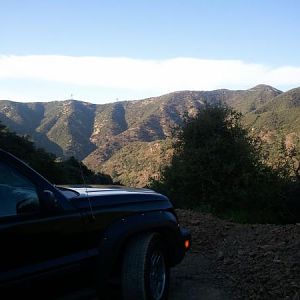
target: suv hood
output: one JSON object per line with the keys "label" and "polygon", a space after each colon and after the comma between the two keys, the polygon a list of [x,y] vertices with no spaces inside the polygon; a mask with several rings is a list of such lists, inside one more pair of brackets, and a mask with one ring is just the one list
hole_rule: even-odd
{"label": "suv hood", "polygon": [[70,194],[68,193],[74,192],[79,196],[84,196],[89,197],[111,195],[132,194],[136,194],[136,193],[140,194],[149,193],[155,193],[155,192],[149,189],[141,188],[132,188],[121,186],[96,185],[89,185],[85,186],[81,185],[65,185],[61,186],[57,186],[60,191],[65,194]]}
{"label": "suv hood", "polygon": [[77,207],[83,209],[88,209],[90,205],[94,208],[102,208],[107,207],[121,209],[132,210],[136,211],[141,210],[151,210],[172,208],[172,206],[168,198],[165,196],[148,189],[144,189],[126,188],[122,186],[84,186],[64,186],[58,187],[63,194]]}

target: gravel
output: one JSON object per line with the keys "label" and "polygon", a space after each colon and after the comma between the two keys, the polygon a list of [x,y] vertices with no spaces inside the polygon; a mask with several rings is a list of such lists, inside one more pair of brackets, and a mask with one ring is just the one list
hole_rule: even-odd
{"label": "gravel", "polygon": [[[234,294],[231,299],[284,299],[299,300],[300,292],[300,224],[281,225],[265,224],[238,224],[227,221],[221,220],[211,215],[201,213],[188,210],[176,210],[182,225],[189,228],[192,233],[192,260],[196,261],[198,256],[205,257],[209,263],[209,269],[214,270],[210,277],[210,284],[225,289]],[[187,275],[189,272],[193,273],[193,270],[187,270]]]}

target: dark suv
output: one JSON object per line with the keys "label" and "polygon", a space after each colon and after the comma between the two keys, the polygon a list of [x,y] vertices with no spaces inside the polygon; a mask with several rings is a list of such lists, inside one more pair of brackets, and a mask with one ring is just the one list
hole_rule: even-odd
{"label": "dark suv", "polygon": [[169,278],[169,269],[181,261],[190,244],[190,234],[180,227],[172,205],[167,197],[146,189],[126,189],[117,186],[109,187],[60,187],[54,186],[23,162],[0,148],[0,299],[24,298],[27,293],[31,297],[37,296],[41,299],[54,296],[68,288],[76,289],[81,283],[88,283],[94,286],[100,298],[106,298],[110,293],[109,287],[112,281],[116,281],[123,299],[144,299],[159,300],[167,298]]}

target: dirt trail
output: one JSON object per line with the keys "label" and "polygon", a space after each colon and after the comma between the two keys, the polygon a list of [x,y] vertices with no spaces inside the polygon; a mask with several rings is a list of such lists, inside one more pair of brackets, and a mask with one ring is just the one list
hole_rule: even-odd
{"label": "dirt trail", "polygon": [[[215,267],[208,258],[197,252],[190,252],[181,264],[172,269],[171,274],[171,278],[169,299],[172,300],[235,300],[235,297],[231,287],[226,284],[226,280],[216,272]],[[95,290],[91,289],[89,290],[81,290],[71,295],[63,297],[56,300],[97,300]],[[121,300],[120,292],[116,289],[111,296],[111,300]]]}
{"label": "dirt trail", "polygon": [[187,255],[182,263],[173,269],[171,273],[170,299],[175,300],[234,300],[235,298],[232,288],[224,277],[218,273],[214,265],[211,260],[200,253],[196,252],[192,252]]}

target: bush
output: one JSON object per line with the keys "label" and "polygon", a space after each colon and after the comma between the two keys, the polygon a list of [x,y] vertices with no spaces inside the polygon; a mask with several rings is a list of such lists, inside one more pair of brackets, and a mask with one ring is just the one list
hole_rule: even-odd
{"label": "bush", "polygon": [[171,165],[162,170],[160,181],[151,180],[151,188],[155,189],[168,194],[178,207],[202,209],[208,210],[219,216],[230,217],[241,222],[285,222],[287,214],[283,194],[287,179],[278,171],[262,163],[258,145],[255,140],[249,136],[247,130],[241,126],[241,114],[223,105],[206,105],[195,117],[186,117],[183,126],[177,130],[174,146],[175,150]]}

